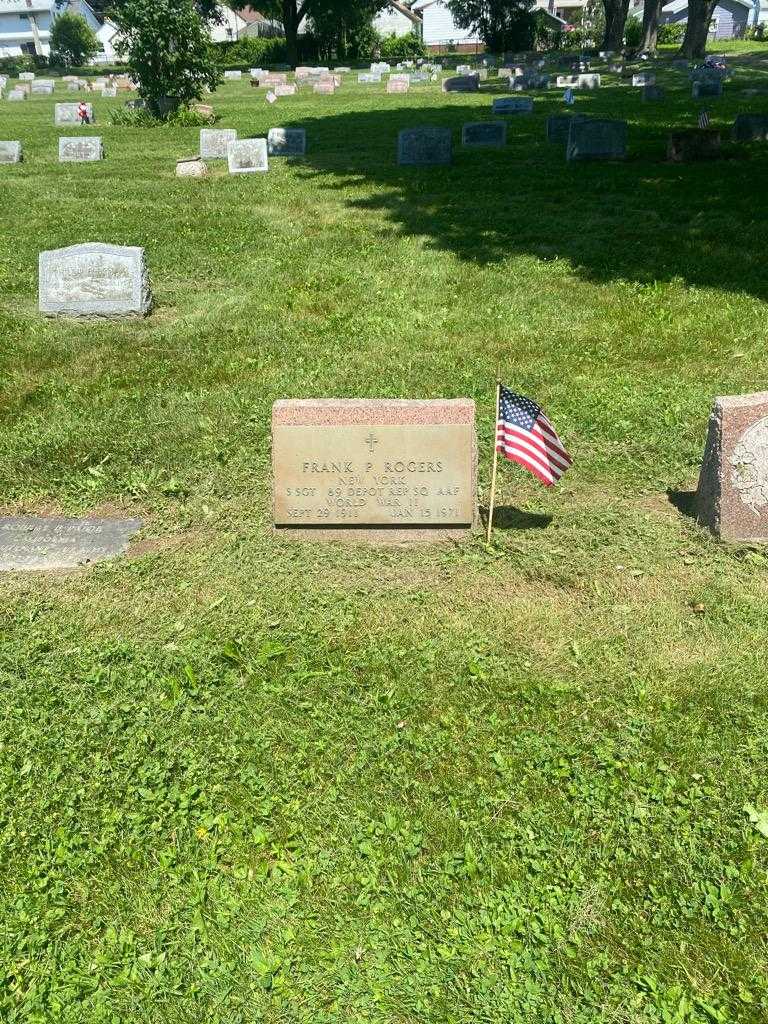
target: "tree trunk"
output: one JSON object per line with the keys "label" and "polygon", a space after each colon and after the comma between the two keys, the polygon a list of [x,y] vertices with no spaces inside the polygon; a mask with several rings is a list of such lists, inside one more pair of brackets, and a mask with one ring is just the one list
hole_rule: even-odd
{"label": "tree trunk", "polygon": [[625,26],[628,14],[629,0],[602,0],[605,12],[605,28],[602,49],[618,51],[622,50]]}
{"label": "tree trunk", "polygon": [[716,0],[689,0],[688,17],[685,34],[680,52],[681,56],[691,59],[703,59],[706,53],[709,27],[715,6]]}
{"label": "tree trunk", "polygon": [[298,35],[299,17],[296,0],[282,0],[282,18],[286,39],[287,61],[292,68],[295,68],[298,62]]}
{"label": "tree trunk", "polygon": [[655,52],[657,47],[658,31],[659,18],[664,0],[646,0],[643,15],[643,30],[641,48],[643,52]]}

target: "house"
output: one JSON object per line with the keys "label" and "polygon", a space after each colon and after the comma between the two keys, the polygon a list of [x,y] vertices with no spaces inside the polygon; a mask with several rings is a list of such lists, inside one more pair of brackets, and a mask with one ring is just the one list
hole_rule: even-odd
{"label": "house", "polygon": [[461,28],[455,23],[451,10],[443,0],[416,0],[411,6],[412,11],[422,18],[422,38],[427,49],[438,50],[449,47],[461,52],[476,52],[485,48],[480,36],[471,30]]}
{"label": "house", "polygon": [[240,38],[248,24],[241,14],[222,4],[218,4],[216,10],[218,21],[211,24],[210,31],[211,40],[215,43],[228,42],[235,42]]}
{"label": "house", "polygon": [[414,33],[421,37],[422,31],[422,18],[420,14],[410,8],[407,3],[403,3],[398,0],[390,0],[386,7],[381,10],[375,17],[373,21],[373,27],[381,36],[386,38],[394,36],[399,37]]}
{"label": "house", "polygon": [[[427,49],[440,50],[450,47],[460,52],[479,52],[484,50],[484,45],[478,33],[459,27],[454,20],[452,13],[445,0],[415,0],[411,6],[412,12],[420,15],[422,19],[422,37]],[[579,17],[580,13],[586,4],[586,0],[536,0],[536,7],[541,11],[549,26],[564,29]]]}
{"label": "house", "polygon": [[[749,27],[755,27],[761,24],[768,25],[768,0],[717,0],[710,25],[709,35],[711,39],[721,39],[742,38]],[[688,0],[671,0],[663,5],[659,24],[686,24],[688,19]],[[630,10],[630,15],[642,20],[643,14],[643,7],[642,3]]]}
{"label": "house", "polygon": [[249,7],[245,7],[238,12],[240,17],[245,23],[245,27],[241,30],[239,38],[248,37],[278,37],[284,35],[284,27],[279,21],[270,19]]}
{"label": "house", "polygon": [[0,57],[50,55],[50,36],[54,19],[64,13],[74,13],[82,15],[96,34],[101,29],[102,23],[85,0],[0,0]]}

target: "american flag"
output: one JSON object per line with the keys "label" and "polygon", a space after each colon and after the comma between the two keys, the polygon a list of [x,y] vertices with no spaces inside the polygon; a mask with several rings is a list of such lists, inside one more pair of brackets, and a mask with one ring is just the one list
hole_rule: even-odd
{"label": "american flag", "polygon": [[552,425],[539,405],[530,399],[519,395],[501,385],[500,389],[496,439],[496,450],[510,460],[518,463],[530,471],[545,485],[552,486],[573,463]]}
{"label": "american flag", "polygon": [[699,117],[698,124],[700,129],[708,129],[710,125],[709,115],[708,111],[704,110],[700,112]]}

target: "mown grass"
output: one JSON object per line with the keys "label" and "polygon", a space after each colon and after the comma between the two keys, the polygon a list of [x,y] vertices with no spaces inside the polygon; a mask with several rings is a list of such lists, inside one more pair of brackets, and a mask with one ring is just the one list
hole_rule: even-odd
{"label": "mown grass", "polygon": [[[719,546],[687,516],[712,396],[765,388],[768,281],[765,193],[767,147],[731,147],[716,165],[669,166],[662,157],[669,127],[695,124],[699,108],[680,79],[661,71],[669,100],[653,106],[613,79],[576,108],[629,119],[631,158],[623,165],[570,166],[544,139],[544,116],[561,108],[558,95],[537,96],[535,116],[512,120],[504,152],[457,151],[451,169],[399,169],[393,161],[398,128],[490,117],[490,83],[480,96],[443,95],[432,85],[399,97],[348,83],[333,99],[305,94],[270,107],[245,84],[225,86],[213,100],[224,125],[258,136],[275,124],[306,125],[310,148],[306,161],[274,161],[268,176],[175,180],[174,159],[197,149],[195,130],[109,128],[106,101],[95,101],[108,158],[100,165],[57,165],[51,99],[0,105],[0,136],[24,141],[25,164],[1,168],[0,329],[0,500],[6,511],[125,512],[146,519],[135,556],[70,575],[3,576],[0,621],[1,1016],[8,1021],[325,1022],[760,1022],[766,1018],[766,841],[743,807],[768,808],[764,768],[767,749],[765,549]],[[481,444],[481,501],[486,500],[496,365],[510,384],[541,399],[572,451],[576,465],[557,491],[545,491],[512,466],[500,470],[500,527],[489,550],[479,539],[432,549],[294,543],[270,532],[269,411],[274,398],[296,396],[474,396]],[[146,246],[158,306],[144,323],[43,322],[36,314],[37,252],[89,239]],[[743,98],[741,88],[768,84],[761,50],[745,57],[722,100],[709,102],[713,123],[725,129],[739,110],[768,110],[768,97]]]}

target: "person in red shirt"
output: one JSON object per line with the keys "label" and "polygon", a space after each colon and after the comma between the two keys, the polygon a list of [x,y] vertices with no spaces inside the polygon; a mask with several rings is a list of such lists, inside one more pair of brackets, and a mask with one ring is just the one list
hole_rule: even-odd
{"label": "person in red shirt", "polygon": [[77,114],[80,125],[86,125],[90,124],[90,119],[87,106],[85,102],[81,101],[78,106]]}

